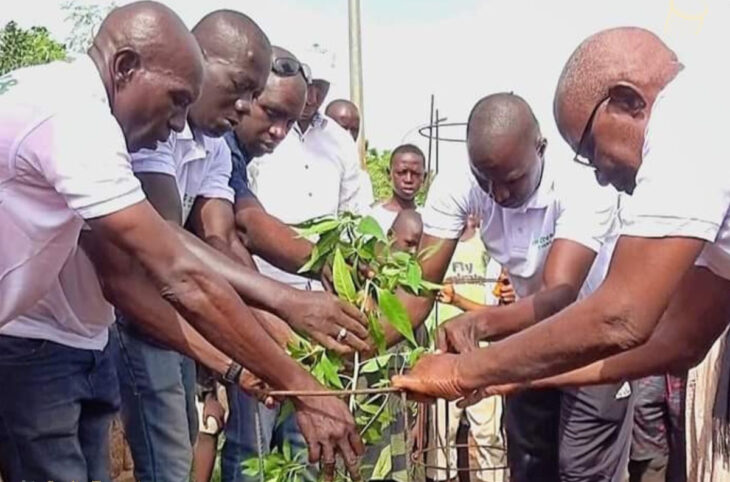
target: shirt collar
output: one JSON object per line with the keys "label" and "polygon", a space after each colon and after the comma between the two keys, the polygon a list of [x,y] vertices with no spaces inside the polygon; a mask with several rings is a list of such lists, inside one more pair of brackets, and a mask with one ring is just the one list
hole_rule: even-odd
{"label": "shirt collar", "polygon": [[317,111],[314,115],[309,127],[305,132],[302,132],[300,127],[298,123],[295,123],[292,130],[296,132],[300,139],[303,140],[306,134],[316,129],[324,129],[328,123],[328,119],[325,116],[318,112]]}
{"label": "shirt collar", "polygon": [[554,201],[555,183],[555,178],[551,162],[546,162],[543,158],[542,165],[541,179],[535,192],[529,197],[527,201],[520,206],[509,209],[515,212],[523,213],[530,209],[540,209],[545,208]]}

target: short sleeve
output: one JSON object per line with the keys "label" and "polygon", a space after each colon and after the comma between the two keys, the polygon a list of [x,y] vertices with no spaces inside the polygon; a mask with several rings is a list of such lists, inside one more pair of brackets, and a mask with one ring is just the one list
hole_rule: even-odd
{"label": "short sleeve", "polygon": [[108,111],[97,108],[84,109],[82,113],[60,113],[47,120],[25,139],[26,145],[40,145],[45,147],[38,159],[43,174],[56,191],[62,195],[68,206],[85,219],[100,217],[122,210],[145,199],[140,183],[133,174],[123,134],[118,124]]}
{"label": "short sleeve", "polygon": [[682,73],[668,87],[654,107],[648,126],[642,163],[638,171],[635,190],[626,200],[621,216],[621,234],[644,237],[692,237],[714,242],[730,203],[730,164],[727,160],[723,129],[724,119],[711,117],[725,114],[726,110],[710,105],[697,97],[699,90],[689,88],[692,82]]}
{"label": "short sleeve", "polygon": [[175,157],[175,145],[178,133],[172,132],[169,138],[164,142],[158,142],[156,149],[142,149],[131,154],[132,166],[133,173],[155,173],[166,174],[177,178],[177,165]]}
{"label": "short sleeve", "polygon": [[231,161],[232,167],[229,181],[229,185],[234,192],[235,200],[243,199],[249,197],[254,196],[248,185],[248,180],[247,167],[245,164],[243,159],[233,156],[232,156]]}
{"label": "short sleeve", "polygon": [[234,192],[229,184],[232,171],[231,155],[230,150],[223,139],[217,138],[214,142],[209,155],[211,156],[210,163],[197,196],[209,198],[218,198],[227,200],[233,204],[234,198]]}
{"label": "short sleeve", "polygon": [[430,188],[422,214],[423,226],[423,232],[431,236],[443,239],[455,239],[460,236],[465,226],[470,212],[475,212],[478,207],[474,205],[476,197],[474,190],[478,188],[475,182],[471,181],[470,174],[464,171],[460,172],[456,171],[444,172],[436,176]]}
{"label": "short sleeve", "polygon": [[555,238],[573,241],[582,245],[597,253],[605,242],[610,238],[617,228],[617,215],[619,204],[619,197],[613,187],[602,187],[596,183],[594,178],[578,181],[575,176],[568,177],[570,185],[560,191],[560,207],[555,226]]}

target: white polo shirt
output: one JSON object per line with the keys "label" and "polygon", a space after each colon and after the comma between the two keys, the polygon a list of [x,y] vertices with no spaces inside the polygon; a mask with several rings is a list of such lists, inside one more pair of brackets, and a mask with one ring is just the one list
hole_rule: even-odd
{"label": "white polo shirt", "polygon": [[[123,132],[110,110],[105,89],[96,67],[88,56],[82,56],[70,62],[58,62],[19,70],[0,77],[0,247],[0,326],[32,307],[45,295],[74,250],[85,219],[100,217],[121,210],[144,200],[144,194],[131,169]],[[52,86],[63,86],[62,92]]]}
{"label": "white polo shirt", "polygon": [[[539,188],[522,207],[509,209],[499,206],[479,186],[467,168],[454,166],[450,172],[443,172],[438,175],[430,189],[423,215],[424,233],[441,239],[457,239],[466,225],[468,214],[475,213],[481,218],[480,235],[490,257],[506,269],[519,297],[526,297],[540,290],[542,279],[542,273],[546,257],[554,239],[568,239],[581,244],[598,253],[615,229],[617,198],[616,193],[596,185],[589,170],[570,165],[558,166],[546,160]],[[589,286],[599,286],[606,271],[607,261],[604,265],[595,262],[584,285],[584,291]]]}
{"label": "white polo shirt", "polygon": [[[102,350],[108,341],[108,328],[114,321],[113,307],[104,298],[93,266],[82,249],[76,249],[65,264],[44,298],[24,315],[11,322],[0,330],[1,334],[30,338],[46,339],[65,345],[81,349]],[[171,175],[176,178],[183,206],[183,219],[187,218],[195,198],[199,196],[225,199],[232,202],[234,193],[228,185],[231,169],[230,151],[223,139],[215,139],[200,135],[194,137],[188,127],[181,134],[173,133],[168,141],[158,144],[157,150],[142,150],[132,154],[132,165],[135,172],[153,172]]]}
{"label": "white polo shirt", "polygon": [[726,85],[715,88],[710,83],[713,78],[688,66],[662,91],[653,108],[647,130],[642,164],[637,175],[637,184],[632,196],[627,196],[621,215],[621,234],[644,237],[691,237],[708,241],[696,264],[707,267],[719,276],[730,280],[730,158],[727,147],[727,114],[730,110]]}
{"label": "white polo shirt", "polygon": [[181,200],[183,225],[187,219],[195,201],[196,197],[221,198],[233,203],[234,193],[229,184],[232,168],[230,149],[223,138],[212,138],[193,131],[186,123],[185,129],[180,133],[173,132],[167,141],[159,144],[155,150],[143,149],[132,154],[132,168],[135,173],[160,173],[173,176],[176,180]]}
{"label": "white polo shirt", "polygon": [[[400,211],[392,211],[384,207],[383,203],[379,202],[366,210],[364,214],[368,215],[374,218],[378,223],[386,234],[393,224]],[[422,207],[417,207],[416,211],[422,214],[423,212]]]}
{"label": "white polo shirt", "polygon": [[[248,165],[249,186],[268,213],[287,224],[294,225],[316,217],[329,215],[336,216],[344,211],[360,212],[360,174],[357,149],[351,136],[335,122],[318,115],[308,130],[302,134],[297,124],[272,154],[252,160]],[[299,288],[319,287],[319,283],[312,283],[309,279],[280,270],[262,259],[255,257],[256,263],[263,274]]]}

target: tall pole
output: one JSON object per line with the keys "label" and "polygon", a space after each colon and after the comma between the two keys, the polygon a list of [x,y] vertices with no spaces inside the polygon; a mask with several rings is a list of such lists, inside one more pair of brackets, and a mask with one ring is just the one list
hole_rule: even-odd
{"label": "tall pole", "polygon": [[360,132],[358,140],[358,148],[360,155],[361,166],[365,168],[365,121],[363,94],[362,69],[361,40],[360,15],[360,0],[349,0],[348,4],[349,22],[349,50],[350,72],[350,93],[351,101],[358,107],[360,114]]}

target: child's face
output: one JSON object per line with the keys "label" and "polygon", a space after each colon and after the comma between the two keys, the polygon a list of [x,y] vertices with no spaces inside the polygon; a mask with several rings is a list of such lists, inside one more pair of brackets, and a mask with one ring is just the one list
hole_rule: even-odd
{"label": "child's face", "polygon": [[415,254],[420,241],[421,233],[415,229],[404,229],[392,228],[390,234],[394,240],[393,249],[397,251],[409,252],[410,253]]}

